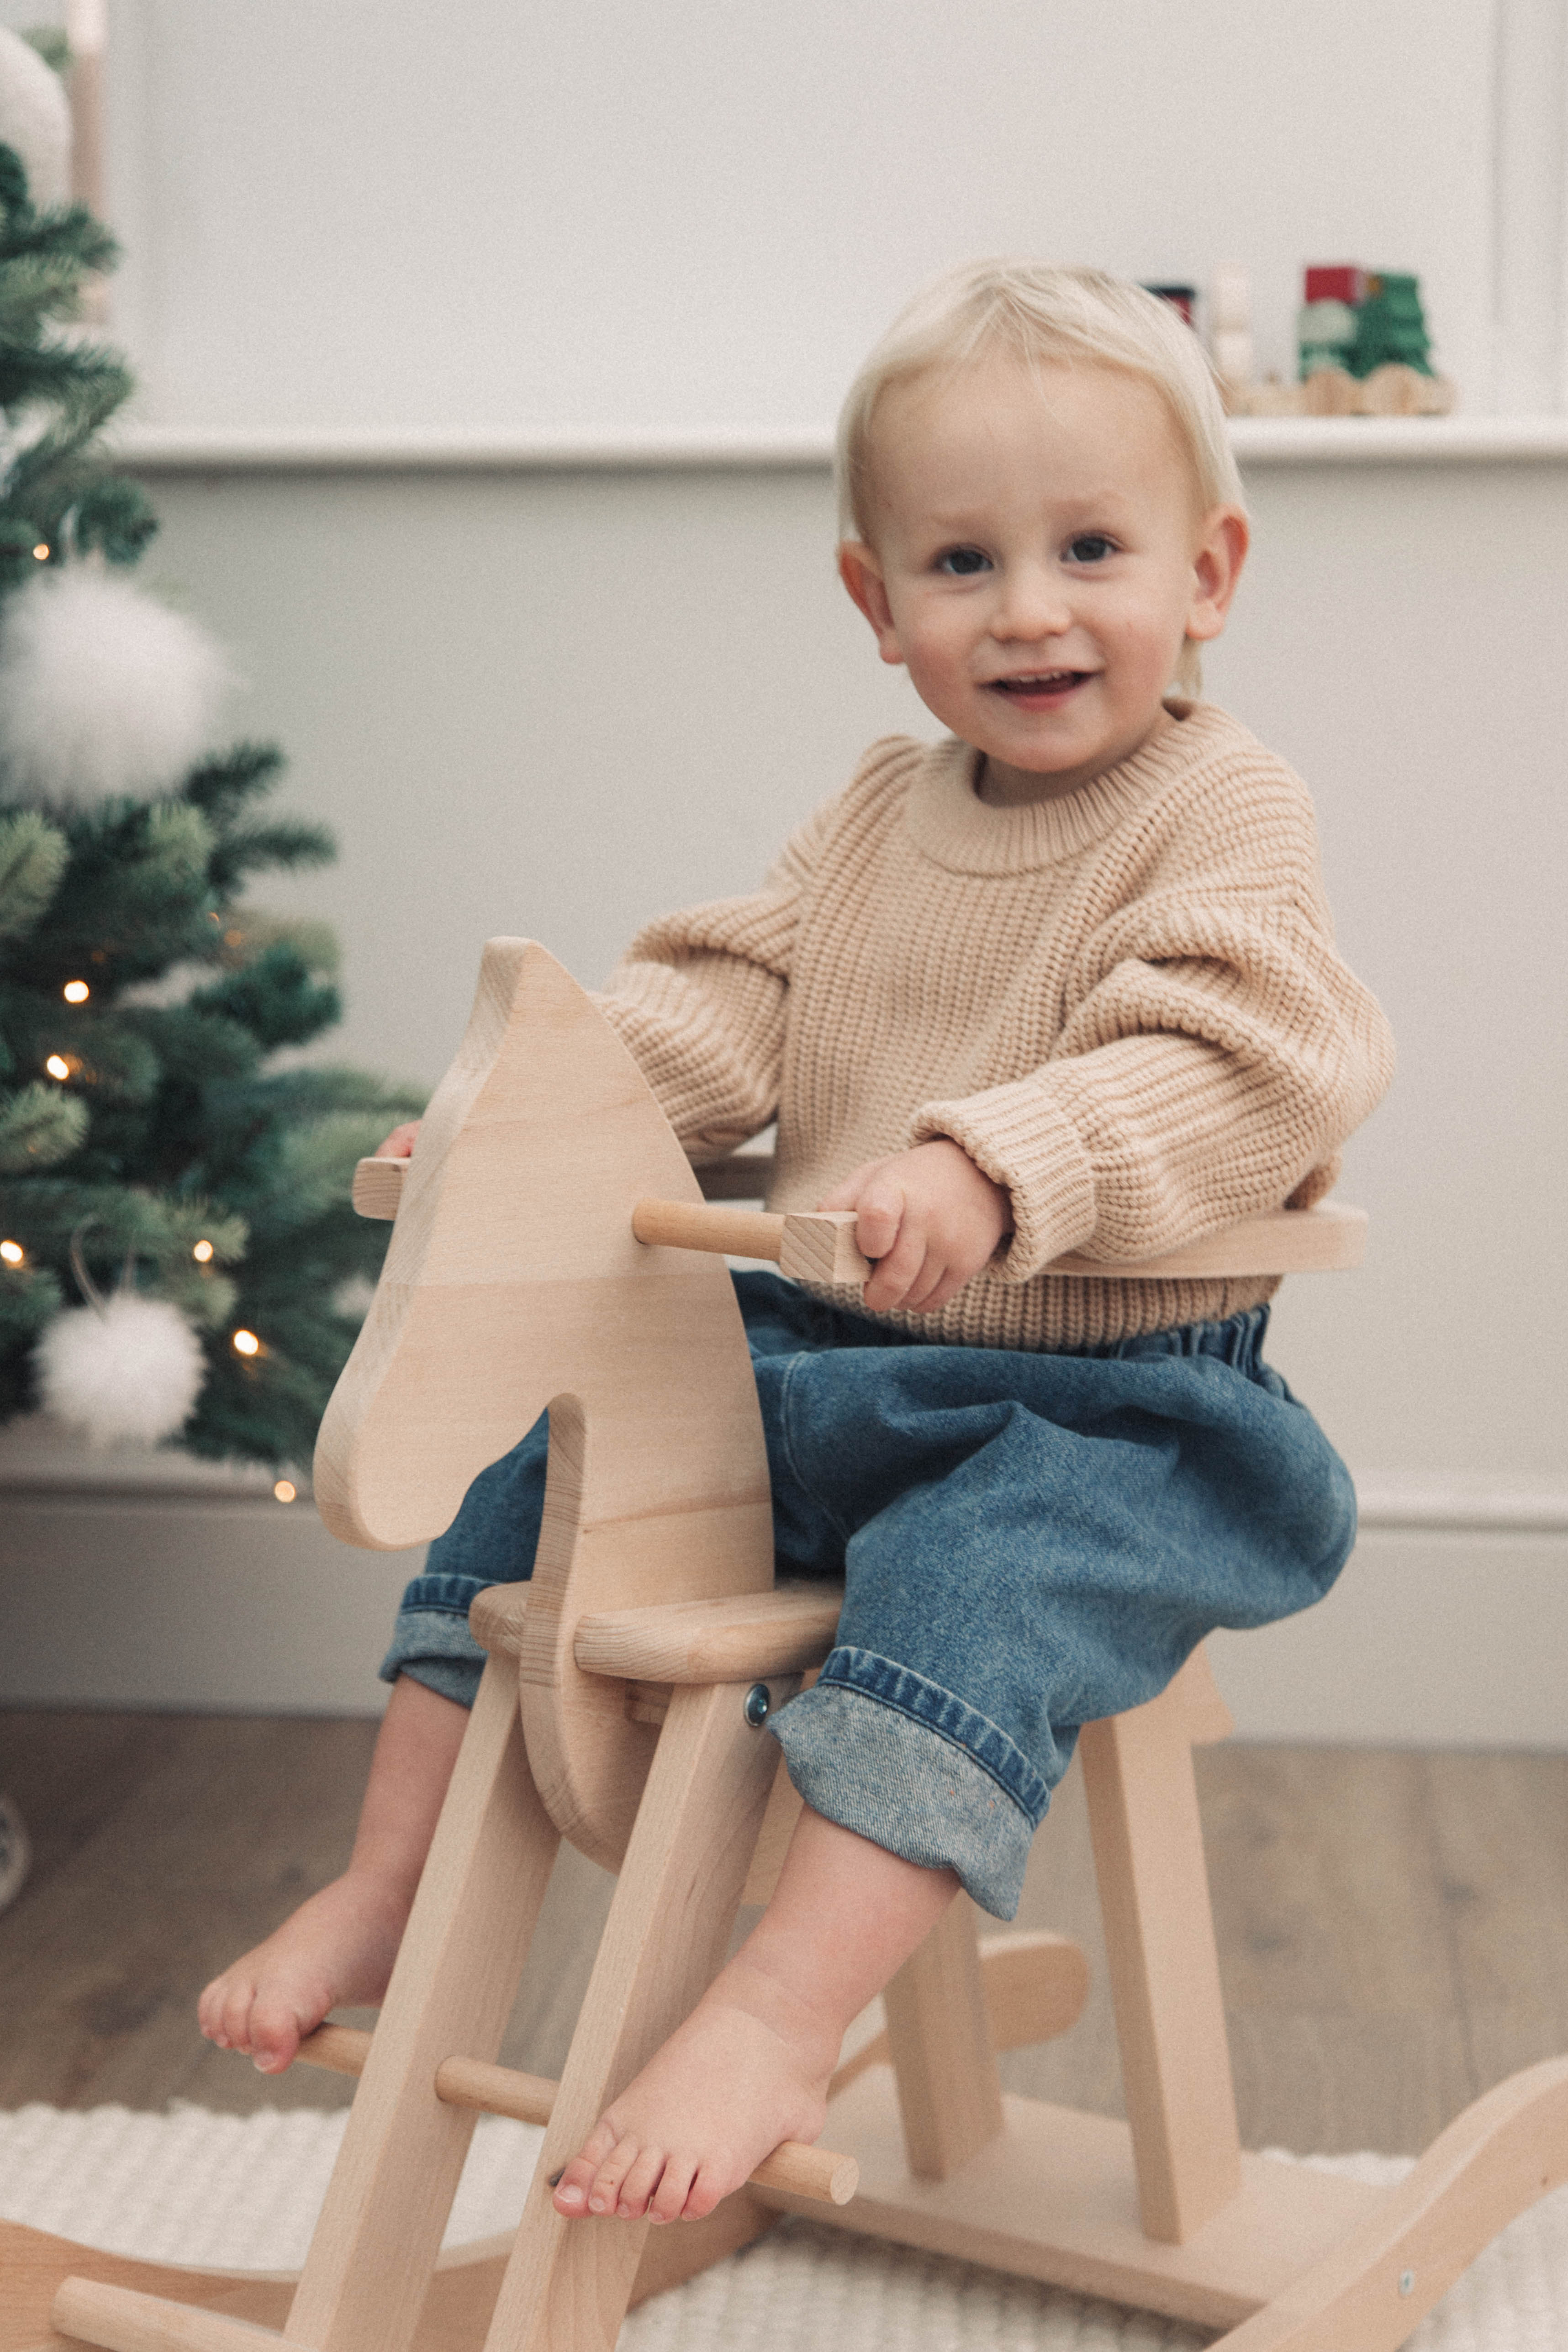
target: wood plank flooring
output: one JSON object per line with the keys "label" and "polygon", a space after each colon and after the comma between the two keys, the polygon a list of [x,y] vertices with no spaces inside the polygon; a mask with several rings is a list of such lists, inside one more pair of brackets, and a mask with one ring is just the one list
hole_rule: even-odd
{"label": "wood plank flooring", "polygon": [[[1203,1751],[1198,1762],[1244,2141],[1253,2147],[1415,2151],[1479,2092],[1514,2069],[1568,2047],[1568,1758],[1233,1746]],[[225,2111],[346,2103],[352,2084],[303,2068],[273,2081],[199,2040],[192,2008],[202,1983],[342,1866],[375,1730],[370,1722],[26,1712],[0,1714],[0,1782],[24,1809],[37,1854],[30,1885],[0,1922],[0,2108],[38,2100],[78,2108],[112,2101],[148,2109],[177,2097]],[[1037,1841],[1018,1925],[1062,1928],[1084,1943],[1095,1972],[1090,2005],[1070,2036],[1004,2061],[1008,2087],[1115,2114],[1121,2096],[1080,1788],[1072,1773]],[[558,1870],[503,2055],[510,2064],[559,2073],[612,1882],[570,1852]]]}

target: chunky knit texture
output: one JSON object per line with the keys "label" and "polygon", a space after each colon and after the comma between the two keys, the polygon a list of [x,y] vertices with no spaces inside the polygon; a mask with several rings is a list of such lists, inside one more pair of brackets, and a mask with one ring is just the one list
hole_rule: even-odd
{"label": "chunky knit texture", "polygon": [[1335,955],[1309,794],[1292,772],[1216,706],[1174,703],[1170,724],[1130,760],[1066,798],[1018,807],[993,808],[975,795],[978,755],[962,742],[887,739],[870,748],[849,787],[800,828],[760,892],[666,917],[642,931],[600,1000],[695,1161],[717,1159],[778,1118],[774,1209],[807,1208],[858,1164],[940,1135],[954,1139],[1010,1195],[1015,1232],[995,1260],[934,1318],[900,1313],[880,1318],[945,1342],[1030,1349],[1079,1348],[1189,1322],[1220,1319],[1271,1296],[1276,1281],[1065,1280],[1043,1270],[1068,1250],[1118,1264],[1159,1253],[1282,1202],[1307,1206],[1332,1186],[1341,1146],[1388,1085],[1392,1045],[1380,1007]]}

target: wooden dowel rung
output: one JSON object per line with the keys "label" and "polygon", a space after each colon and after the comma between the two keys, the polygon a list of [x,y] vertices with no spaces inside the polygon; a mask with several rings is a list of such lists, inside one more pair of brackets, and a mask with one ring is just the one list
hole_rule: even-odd
{"label": "wooden dowel rung", "polygon": [[781,1215],[720,1203],[698,1203],[643,1198],[634,1205],[631,1227],[636,1239],[646,1245],[686,1248],[722,1255],[744,1255],[779,1263],[783,1252],[784,1220]]}
{"label": "wooden dowel rung", "polygon": [[[549,2123],[559,2084],[551,2080],[460,2055],[444,2060],[434,2076],[437,2096],[445,2104],[540,2125]],[[837,2205],[847,2203],[855,2193],[858,2174],[855,2159],[828,2149],[786,2141],[772,2153],[751,2177],[752,2185]],[[301,2041],[297,2055],[300,2062],[354,2076],[363,2071],[373,2037],[362,2030],[327,2024]],[[88,2341],[108,2343],[111,2339],[89,2336]]]}
{"label": "wooden dowel rung", "polygon": [[771,2189],[838,2206],[849,2203],[858,2188],[858,2164],[855,2158],[801,2143],[784,2142],[751,2174],[749,2185],[765,2190]]}
{"label": "wooden dowel rung", "polygon": [[368,2031],[325,2023],[301,2041],[296,2053],[297,2061],[328,2071],[355,2077],[363,2071],[373,2037]]}
{"label": "wooden dowel rung", "polygon": [[395,1220],[409,1164],[409,1160],[372,1157],[361,1158],[356,1164],[352,1185],[352,1203],[357,1214],[365,1219],[386,1221]]}
{"label": "wooden dowel rung", "polygon": [[284,2347],[284,2338],[275,2331],[224,2313],[146,2294],[130,2288],[73,2275],[64,2279],[56,2293],[50,2313],[56,2333],[111,2352],[266,2352],[266,2347]]}
{"label": "wooden dowel rung", "polygon": [[542,2126],[549,2122],[559,2085],[555,2081],[459,2055],[442,2062],[434,2079],[437,2096],[444,2104],[506,2116]]}

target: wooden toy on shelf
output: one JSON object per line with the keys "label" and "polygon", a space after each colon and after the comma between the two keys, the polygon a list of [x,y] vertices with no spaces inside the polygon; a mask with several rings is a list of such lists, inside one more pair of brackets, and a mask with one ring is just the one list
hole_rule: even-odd
{"label": "wooden toy on shelf", "polygon": [[1417,280],[1407,273],[1367,272],[1355,265],[1310,266],[1304,273],[1304,301],[1298,317],[1300,364],[1297,381],[1253,379],[1247,274],[1235,265],[1222,268],[1210,284],[1210,351],[1227,413],[1237,415],[1401,416],[1448,415],[1457,404],[1455,383],[1432,371]]}
{"label": "wooden toy on shelf", "polygon": [[[547,2187],[603,2107],[689,2011],[722,1960],[738,1904],[767,1899],[799,1804],[760,1723],[828,1653],[837,1613],[832,1588],[774,1585],[763,1433],[724,1250],[844,1271],[843,1220],[770,1217],[710,1205],[636,1066],[572,980],[536,945],[497,940],[487,947],[472,1021],[406,1165],[363,1167],[360,1202],[396,1219],[375,1301],[321,1429],[316,1489],[327,1524],[352,1543],[397,1548],[448,1525],[470,1478],[551,1411],[550,1486],[533,1581],[482,1592],[470,1619],[489,1659],[375,2033],[323,2028],[301,2054],[362,2077],[308,2263],[297,2283],[142,2266],[15,2229],[0,2239],[0,2352],[83,2342],[125,2352],[610,2352],[627,2305],[718,2260],[789,2210],[1225,2330],[1226,2352],[1392,2352],[1495,2232],[1568,2172],[1568,2060],[1533,2067],[1475,2102],[1397,2187],[1380,2189],[1239,2149],[1191,1750],[1229,1728],[1200,1651],[1159,1699],[1083,1730],[1081,1747],[1129,2122],[1002,2095],[995,2052],[1067,2030],[1084,2000],[1083,1956],[1055,1936],[983,1936],[960,1896],[845,2049],[821,2148],[782,2147],[707,2221],[653,2231],[646,2222],[562,2221]],[[560,2084],[517,2074],[493,2063],[561,1837],[619,1873],[612,1909]],[[514,2238],[437,2253],[475,2114],[485,2109],[543,2121],[545,2146]],[[1364,1221],[1325,1206],[1258,1220],[1158,1261],[1161,1271],[1303,1270],[1355,1264]],[[712,1189],[743,1198],[761,1164],[742,1158],[718,1170]],[[1111,1269],[1075,1259],[1060,1270],[1090,1280]]]}

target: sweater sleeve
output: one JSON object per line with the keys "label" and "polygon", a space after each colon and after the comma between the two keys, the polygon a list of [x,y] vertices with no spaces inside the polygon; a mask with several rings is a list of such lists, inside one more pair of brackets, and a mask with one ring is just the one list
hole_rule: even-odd
{"label": "sweater sleeve", "polygon": [[595,1001],[632,1054],[689,1156],[698,1163],[722,1156],[768,1124],[777,1112],[791,961],[799,910],[836,803],[828,802],[793,836],[759,892],[709,903],[658,919],[641,931]]}
{"label": "sweater sleeve", "polygon": [[915,1116],[913,1139],[950,1136],[1011,1196],[1015,1238],[996,1269],[1006,1280],[1026,1281],[1070,1249],[1112,1263],[1152,1255],[1281,1203],[1306,1206],[1332,1185],[1340,1146],[1379,1100],[1393,1073],[1392,1039],[1380,1006],[1335,954],[1305,797],[1270,842],[1270,881],[1258,885],[1256,833],[1245,854],[1246,878],[1217,855],[1208,874],[1179,874],[1121,907],[1092,935],[1079,957],[1066,1024],[1045,1063],[1018,1079],[954,1101],[926,1103]]}

